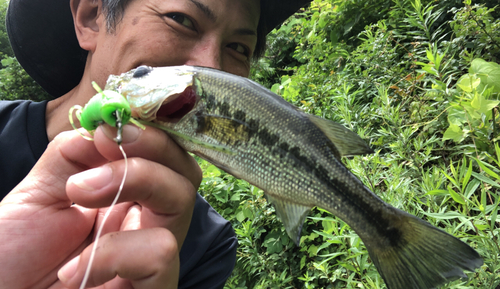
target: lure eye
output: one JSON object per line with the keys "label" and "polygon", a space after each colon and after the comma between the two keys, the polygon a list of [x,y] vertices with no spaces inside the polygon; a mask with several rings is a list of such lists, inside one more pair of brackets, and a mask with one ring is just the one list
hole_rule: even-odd
{"label": "lure eye", "polygon": [[137,68],[133,74],[133,78],[139,78],[144,76],[148,74],[152,71],[152,67],[146,66],[141,66]]}

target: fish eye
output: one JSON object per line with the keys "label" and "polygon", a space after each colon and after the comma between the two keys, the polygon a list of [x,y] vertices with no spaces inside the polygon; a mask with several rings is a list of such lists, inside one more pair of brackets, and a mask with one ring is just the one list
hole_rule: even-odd
{"label": "fish eye", "polygon": [[148,74],[152,71],[152,67],[146,66],[141,66],[137,68],[133,74],[133,78],[139,78],[144,76]]}

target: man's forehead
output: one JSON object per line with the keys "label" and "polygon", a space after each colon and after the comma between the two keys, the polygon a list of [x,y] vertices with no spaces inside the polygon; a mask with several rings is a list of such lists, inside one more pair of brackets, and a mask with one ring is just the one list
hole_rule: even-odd
{"label": "man's forehead", "polygon": [[242,2],[242,6],[247,15],[246,15],[248,18],[258,22],[260,17],[260,0],[236,0],[234,1]]}

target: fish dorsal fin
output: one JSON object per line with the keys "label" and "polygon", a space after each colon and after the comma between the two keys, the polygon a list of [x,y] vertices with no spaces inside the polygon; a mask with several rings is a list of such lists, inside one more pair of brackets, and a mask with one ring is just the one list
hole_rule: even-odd
{"label": "fish dorsal fin", "polygon": [[273,197],[267,194],[266,195],[267,200],[274,205],[277,215],[284,224],[287,233],[297,246],[299,247],[301,230],[306,217],[312,207],[310,206],[306,206],[282,200],[276,197]]}
{"label": "fish dorsal fin", "polygon": [[313,115],[307,115],[308,117],[332,142],[338,150],[341,156],[347,156],[356,155],[369,154],[374,152],[359,135],[349,130],[342,125],[329,120],[324,119],[320,117]]}

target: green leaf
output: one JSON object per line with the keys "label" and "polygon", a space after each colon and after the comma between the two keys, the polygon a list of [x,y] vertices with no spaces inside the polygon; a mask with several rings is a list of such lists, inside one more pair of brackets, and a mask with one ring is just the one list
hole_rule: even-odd
{"label": "green leaf", "polygon": [[500,185],[494,181],[478,173],[474,172],[472,172],[472,175],[479,180],[489,184],[495,187],[500,188]]}
{"label": "green leaf", "polygon": [[487,229],[488,229],[489,225],[485,224],[482,224],[474,223],[474,225],[478,230],[483,231]]}
{"label": "green leaf", "polygon": [[454,104],[456,105],[451,105],[448,111],[448,120],[450,124],[453,124],[459,126],[466,122],[467,120],[466,113],[464,109],[459,105]]}
{"label": "green leaf", "polygon": [[466,92],[471,92],[477,88],[480,84],[481,80],[480,78],[475,76],[476,75],[469,74],[465,74],[467,75],[464,75],[458,80],[457,85],[459,88]]}
{"label": "green leaf", "polygon": [[432,190],[426,193],[425,195],[447,195],[449,194],[447,190],[443,190],[437,189],[436,190]]}
{"label": "green leaf", "polygon": [[244,216],[247,218],[252,219],[254,218],[254,214],[251,209],[247,208],[244,208],[242,211]]}
{"label": "green leaf", "polygon": [[471,103],[472,102],[462,102],[461,104],[466,110],[469,114],[469,117],[471,117],[474,119],[479,119],[481,118],[481,114],[478,110],[478,109],[472,106]]}
{"label": "green leaf", "polygon": [[471,106],[475,108],[480,112],[484,114],[488,113],[489,112],[500,103],[500,101],[496,100],[486,100],[483,94],[478,93],[476,92],[474,97],[471,103]]}
{"label": "green leaf", "polygon": [[449,186],[448,191],[449,193],[455,202],[459,203],[463,205],[465,205],[465,202],[462,196],[461,196],[457,193],[450,187]]}
{"label": "green leaf", "polygon": [[356,272],[356,270],[351,264],[347,263],[340,263],[340,265],[347,269],[351,271]]}
{"label": "green leaf", "polygon": [[462,139],[464,135],[464,133],[461,128],[457,125],[453,124],[450,124],[450,125],[443,135],[443,141],[450,139],[456,142],[460,142]]}
{"label": "green leaf", "polygon": [[465,217],[465,216],[457,212],[453,211],[447,211],[449,212],[441,213],[431,213],[423,212],[423,214],[434,218],[440,220],[447,220],[452,219]]}
{"label": "green leaf", "polygon": [[214,165],[210,165],[205,169],[203,173],[204,173],[204,177],[209,177],[207,176],[213,177],[217,177],[221,175],[221,171],[215,166]]}
{"label": "green leaf", "polygon": [[2,67],[3,66],[7,66],[11,65],[14,61],[14,58],[10,57],[6,58],[5,58],[1,60]]}
{"label": "green leaf", "polygon": [[489,175],[495,178],[499,181],[500,181],[500,176],[496,173],[494,172],[490,169],[480,160],[476,158],[474,158],[480,167]]}
{"label": "green leaf", "polygon": [[246,218],[243,212],[244,211],[240,211],[236,214],[236,218],[239,222],[243,222]]}
{"label": "green leaf", "polygon": [[230,199],[232,201],[239,201],[240,199],[240,194],[239,192],[235,192],[235,194],[234,192]]}
{"label": "green leaf", "polygon": [[481,190],[481,198],[480,202],[481,200],[480,208],[479,208],[481,212],[485,213],[485,211],[487,204],[486,190]]}
{"label": "green leaf", "polygon": [[322,223],[323,228],[324,232],[328,233],[329,234],[333,232],[334,228],[334,222],[330,220],[323,220]]}
{"label": "green leaf", "polygon": [[263,246],[267,247],[267,252],[268,254],[272,254],[277,253],[282,251],[283,247],[282,242],[281,244],[280,236],[278,232],[273,232],[269,234],[268,234],[265,239],[263,243]]}
{"label": "green leaf", "polygon": [[[462,191],[465,191],[466,186],[471,176],[472,170],[472,162],[473,161],[469,162],[469,166],[465,176],[462,182]],[[464,158],[464,164],[465,166],[467,162]]]}
{"label": "green leaf", "polygon": [[470,198],[474,193],[477,189],[481,183],[476,179],[474,179],[469,182],[464,191],[464,195],[466,199],[470,199]]}
{"label": "green leaf", "polygon": [[491,231],[495,231],[494,230],[496,224],[496,220],[498,215],[498,207],[500,203],[500,198],[498,198],[494,209],[493,210],[491,215],[490,226]]}
{"label": "green leaf", "polygon": [[310,257],[312,257],[316,256],[318,251],[318,247],[316,245],[312,245],[308,248],[307,252],[308,252]]}
{"label": "green leaf", "polygon": [[278,83],[274,83],[276,84],[272,85],[271,90],[273,93],[278,94],[279,94],[281,86],[282,85]]}
{"label": "green leaf", "polygon": [[486,62],[485,60],[477,58],[473,60],[469,69],[469,73],[477,75],[481,80],[480,86],[477,87],[477,90],[481,92],[485,86],[493,87],[493,92],[500,92],[500,65],[496,63],[492,62]]}
{"label": "green leaf", "polygon": [[301,259],[300,262],[300,269],[301,269],[305,266],[306,256],[305,254]]}

